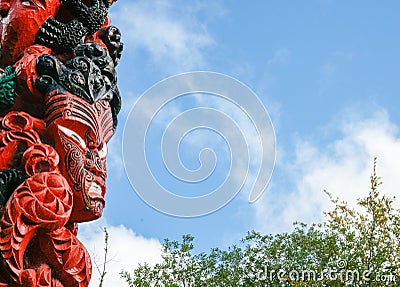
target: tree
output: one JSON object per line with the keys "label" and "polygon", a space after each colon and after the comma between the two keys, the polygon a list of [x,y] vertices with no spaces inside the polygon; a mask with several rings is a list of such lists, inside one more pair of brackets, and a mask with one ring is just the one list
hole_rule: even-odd
{"label": "tree", "polygon": [[345,263],[348,270],[357,270],[362,281],[363,286],[388,286],[383,284],[392,283],[397,276],[400,281],[400,234],[399,230],[400,216],[400,211],[395,209],[393,205],[395,198],[390,198],[379,193],[378,189],[381,184],[381,179],[377,175],[375,158],[373,173],[370,178],[371,188],[367,197],[358,200],[357,205],[358,209],[350,208],[346,202],[341,202],[337,199],[330,197],[335,206],[334,210],[325,214],[327,215],[326,229],[337,234],[340,259]]}
{"label": "tree", "polygon": [[120,273],[130,287],[148,287],[152,286],[163,287],[217,287],[244,286],[248,287],[291,286],[397,286],[400,279],[400,211],[395,209],[393,205],[394,199],[380,194],[378,188],[381,183],[376,171],[376,159],[370,180],[371,189],[366,197],[358,200],[356,207],[352,208],[345,202],[335,199],[326,191],[334,205],[333,211],[325,213],[326,219],[324,223],[308,225],[295,222],[293,231],[289,233],[263,235],[252,230],[243,240],[241,247],[233,246],[225,250],[216,248],[207,253],[193,254],[193,237],[185,234],[181,242],[164,240],[162,262],[153,266],[142,264],[131,273],[124,271]]}

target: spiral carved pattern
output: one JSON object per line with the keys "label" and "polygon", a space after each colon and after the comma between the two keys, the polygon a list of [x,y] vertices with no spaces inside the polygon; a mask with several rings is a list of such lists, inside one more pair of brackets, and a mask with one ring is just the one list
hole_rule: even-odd
{"label": "spiral carved pattern", "polygon": [[0,223],[1,236],[0,237],[0,248],[3,258],[12,272],[9,276],[13,282],[18,283],[26,273],[26,266],[24,266],[24,256],[27,248],[32,239],[36,236],[62,228],[68,221],[72,209],[73,199],[72,193],[65,179],[60,174],[43,172],[35,175],[27,179],[13,194],[3,213]]}

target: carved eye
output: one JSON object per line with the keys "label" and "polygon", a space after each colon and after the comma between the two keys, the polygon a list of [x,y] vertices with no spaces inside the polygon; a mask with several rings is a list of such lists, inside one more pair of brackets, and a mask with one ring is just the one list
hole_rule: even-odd
{"label": "carved eye", "polygon": [[67,128],[62,126],[58,126],[59,130],[69,137],[73,139],[84,149],[88,148],[87,147],[85,141],[75,132]]}
{"label": "carved eye", "polygon": [[106,158],[107,154],[108,154],[108,150],[107,145],[108,144],[104,143],[101,149],[98,151],[99,155],[102,159]]}

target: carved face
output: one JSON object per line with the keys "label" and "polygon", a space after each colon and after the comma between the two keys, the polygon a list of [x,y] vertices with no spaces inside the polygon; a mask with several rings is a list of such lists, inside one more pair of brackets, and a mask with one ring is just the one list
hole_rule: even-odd
{"label": "carved face", "polygon": [[6,66],[15,63],[23,51],[28,47],[34,43],[36,35],[40,27],[46,20],[50,16],[55,16],[60,5],[60,0],[0,0],[0,66],[4,68]]}
{"label": "carved face", "polygon": [[107,144],[113,134],[113,123],[111,110],[108,101],[104,100],[100,100],[92,105],[85,101],[71,94],[60,94],[62,95],[52,96],[50,101],[47,102],[47,109],[46,120],[48,127],[48,133],[54,140],[54,146],[60,157],[60,170],[70,185],[74,193],[74,205],[70,220],[72,222],[79,222],[90,221],[99,218],[102,214],[105,203],[104,198],[106,190],[106,167],[105,162],[107,154]]}

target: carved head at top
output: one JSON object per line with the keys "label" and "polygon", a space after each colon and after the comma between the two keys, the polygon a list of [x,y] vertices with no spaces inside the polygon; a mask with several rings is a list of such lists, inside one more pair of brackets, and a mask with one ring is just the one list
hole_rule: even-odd
{"label": "carved head at top", "polygon": [[40,44],[52,49],[57,53],[71,52],[77,45],[81,44],[83,37],[88,34],[93,34],[100,29],[107,19],[109,6],[116,1],[112,0],[4,0],[0,0],[0,69],[13,64],[20,58],[24,50],[35,43]]}
{"label": "carved head at top", "polygon": [[12,64],[16,62],[21,54],[26,48],[35,43],[35,38],[40,28],[47,19],[56,15],[59,6],[61,5],[60,0],[0,0],[0,67],[4,67]]}

